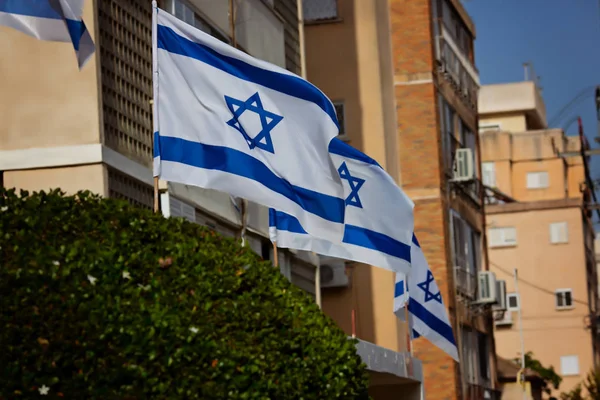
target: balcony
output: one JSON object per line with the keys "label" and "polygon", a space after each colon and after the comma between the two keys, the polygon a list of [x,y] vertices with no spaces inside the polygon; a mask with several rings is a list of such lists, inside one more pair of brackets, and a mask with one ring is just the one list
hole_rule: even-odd
{"label": "balcony", "polygon": [[369,372],[370,380],[369,394],[374,398],[388,398],[397,397],[409,400],[421,400],[424,398],[423,393],[423,371],[421,361],[407,353],[394,351],[363,340],[358,339],[357,347],[357,353],[366,365]]}
{"label": "balcony", "polygon": [[469,299],[474,299],[476,295],[477,285],[477,277],[476,273],[468,268],[466,261],[460,261],[461,257],[457,257],[457,263],[460,263],[454,267],[454,271],[455,283],[457,292]]}
{"label": "balcony", "polygon": [[452,85],[463,100],[471,109],[476,110],[477,106],[479,85],[479,75],[475,68],[462,53],[443,25],[442,27],[442,35],[438,36],[436,42],[436,52],[439,70]]}
{"label": "balcony", "polygon": [[472,384],[468,384],[466,390],[465,396],[464,398],[468,400],[479,400],[483,399],[488,400],[500,400],[502,396],[502,392],[498,390],[493,389],[479,385]]}

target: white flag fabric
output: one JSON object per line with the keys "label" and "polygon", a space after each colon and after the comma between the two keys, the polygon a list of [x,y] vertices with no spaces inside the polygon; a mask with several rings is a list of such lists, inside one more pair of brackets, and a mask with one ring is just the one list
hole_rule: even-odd
{"label": "white flag fabric", "polygon": [[154,174],[165,180],[218,190],[284,211],[298,218],[306,229],[315,236],[341,242],[344,220],[344,192],[342,183],[330,159],[328,151],[329,143],[339,132],[336,114],[332,103],[318,88],[287,70],[254,58],[183,22],[163,10],[155,8],[153,25],[155,68],[155,123]]}
{"label": "white flag fabric", "polygon": [[52,41],[72,43],[76,53],[79,68],[81,69],[95,51],[95,45],[82,19],[84,4],[85,0],[0,0],[0,25],[7,26],[44,41]]}
{"label": "white flag fabric", "polygon": [[270,236],[272,241],[276,241],[278,247],[289,248],[310,251],[323,255],[361,262],[393,271],[409,272],[410,268],[410,245],[414,228],[413,203],[395,183],[394,181],[376,161],[338,139],[334,139],[330,146],[331,157],[344,183],[345,191],[346,213],[344,237],[341,243],[334,243],[316,238],[308,233],[297,219],[279,210],[270,209]]}
{"label": "white flag fabric", "polygon": [[394,306],[394,313],[405,322],[404,307],[408,306],[409,324],[413,339],[422,336],[429,340],[432,344],[441,349],[458,362],[459,358],[455,339],[446,308],[443,302],[440,291],[415,235],[411,251],[412,266],[407,282],[407,275],[402,273],[396,273],[396,280]]}

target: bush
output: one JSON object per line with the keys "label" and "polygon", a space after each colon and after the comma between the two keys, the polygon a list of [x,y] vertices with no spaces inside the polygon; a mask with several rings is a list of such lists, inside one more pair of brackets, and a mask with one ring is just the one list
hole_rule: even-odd
{"label": "bush", "polygon": [[47,398],[100,399],[350,399],[364,393],[368,384],[368,377],[352,341],[324,314],[304,292],[290,284],[275,268],[235,242],[200,226],[177,219],[167,219],[116,200],[102,199],[85,191],[68,198],[58,191],[16,195],[14,191],[0,191],[0,399],[37,398],[49,388]]}

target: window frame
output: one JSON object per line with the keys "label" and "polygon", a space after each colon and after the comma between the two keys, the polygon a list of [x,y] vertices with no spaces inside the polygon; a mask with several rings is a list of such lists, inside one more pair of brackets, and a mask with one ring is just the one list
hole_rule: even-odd
{"label": "window frame", "polygon": [[[567,244],[569,243],[569,238],[568,223],[565,221],[562,221],[558,222],[553,222],[549,224],[549,242],[554,245]],[[556,226],[564,226],[564,241],[553,241],[553,227]]]}
{"label": "window frame", "polygon": [[[555,306],[556,310],[570,310],[574,308],[573,293],[573,292],[572,288],[560,288],[555,290]],[[568,293],[569,295],[570,301],[570,305],[559,305],[559,294],[563,294],[563,301],[566,303],[566,296],[564,296],[564,295]]]}
{"label": "window frame", "polygon": [[503,239],[500,243],[496,243],[492,241],[493,240],[488,240],[488,248],[495,248],[516,247],[518,244],[518,240],[517,231],[516,227],[512,226],[499,226],[497,227],[492,227],[488,228],[488,238],[491,239],[493,236],[491,232],[498,230],[503,230],[503,233],[506,229],[510,229],[514,230],[514,235],[515,239],[514,243],[507,243],[505,238],[506,234],[502,233]]}
{"label": "window frame", "polygon": [[[580,374],[579,356],[577,355],[567,355],[563,356],[560,356],[560,371],[561,375],[566,377],[571,376],[579,376]],[[575,358],[576,362],[577,370],[576,372],[568,373],[564,371],[563,367],[563,363],[566,358]]]}
{"label": "window frame", "polygon": [[[347,123],[346,125],[345,110],[345,100],[336,100],[332,102],[333,106],[336,113],[336,118],[338,119],[339,127],[339,132],[337,138],[345,141],[349,139],[348,134],[346,129]],[[342,112],[342,120],[340,121],[339,115],[337,107],[340,107]]]}
{"label": "window frame", "polygon": [[[497,187],[496,176],[496,167],[495,162],[491,161],[486,161],[488,162],[482,162],[481,165],[481,173],[482,177],[481,178],[484,185],[491,188],[495,188]],[[485,182],[490,180],[485,178],[491,174],[492,175],[491,184],[487,184],[491,182]]]}
{"label": "window frame", "polygon": [[[526,189],[531,190],[541,190],[548,189],[550,186],[550,177],[548,171],[531,171],[526,173]],[[546,179],[545,180],[545,186],[540,184],[540,180],[538,176],[537,180],[538,184],[534,186],[530,185],[530,181],[529,177],[534,174],[535,174],[539,176],[541,174],[545,174]]]}
{"label": "window frame", "polygon": [[[518,311],[521,309],[520,294],[515,292],[511,292],[506,294],[506,303],[507,311],[509,312]],[[511,297],[516,298],[517,303],[516,307],[512,307],[510,304],[510,299]]]}

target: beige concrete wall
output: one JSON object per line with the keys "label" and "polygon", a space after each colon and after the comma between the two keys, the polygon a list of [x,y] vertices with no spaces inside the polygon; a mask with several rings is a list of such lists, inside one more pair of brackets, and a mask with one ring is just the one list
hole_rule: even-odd
{"label": "beige concrete wall", "polygon": [[104,196],[108,196],[108,177],[106,167],[102,164],[91,165],[61,168],[52,168],[29,170],[4,171],[4,187],[9,188],[23,189],[31,192],[52,189],[60,189],[64,191],[68,194],[73,194],[80,190],[87,190]]}
{"label": "beige concrete wall", "polygon": [[394,293],[394,273],[379,268],[360,264],[356,264],[346,270],[351,284],[346,288],[339,288],[323,289],[323,309],[326,314],[333,318],[340,327],[348,334],[352,334],[352,310],[354,309],[356,318],[355,333],[358,338],[398,352],[408,351],[406,325],[399,320],[392,312]]}
{"label": "beige concrete wall", "polygon": [[501,400],[533,400],[531,393],[531,383],[526,381],[525,386],[525,398],[523,392],[523,387],[518,383],[506,383],[502,384],[502,395]]}
{"label": "beige concrete wall", "polygon": [[[375,1],[347,0],[338,3],[338,14],[344,23],[328,23],[305,25],[305,38],[307,73],[308,80],[318,86],[334,101],[345,101],[345,127],[350,143],[378,161],[384,168],[386,164],[384,102],[388,109],[392,99],[384,95],[382,89],[383,73],[391,73],[391,69],[387,70],[380,67],[381,54],[378,41],[378,26],[377,21],[382,19],[385,8],[375,6]],[[337,65],[341,67],[334,67],[335,77],[331,75],[332,67]],[[389,54],[389,48],[383,50],[383,55]]]}
{"label": "beige concrete wall", "polygon": [[538,89],[533,81],[516,82],[500,84],[486,85],[481,86],[478,99],[478,110],[481,118],[490,115],[509,113],[516,113],[527,114],[530,118],[528,122],[534,124],[534,126],[529,126],[521,131],[528,129],[542,129],[546,127],[546,111],[544,102]]}
{"label": "beige concrete wall", "polygon": [[[590,332],[585,329],[585,318],[588,313],[587,300],[587,289],[583,229],[580,208],[563,208],[557,209],[487,215],[488,226],[514,226],[517,231],[517,245],[513,247],[489,248],[490,269],[496,273],[498,279],[506,280],[508,292],[514,292],[513,268],[518,268],[519,278],[519,289],[521,293],[525,350],[530,351],[546,366],[552,365],[560,374],[560,356],[579,355],[580,376],[565,377],[561,388],[562,392],[568,390],[581,380],[592,366],[593,354]],[[517,357],[520,351],[520,343],[517,328],[517,314],[513,312],[513,326],[508,328],[497,327],[495,333],[497,354],[508,359]],[[568,222],[568,244],[550,244],[549,224],[555,222]],[[573,290],[574,308],[567,310],[556,310],[554,291],[560,288],[569,288]]]}
{"label": "beige concrete wall", "polygon": [[[512,193],[514,198],[520,201],[531,201],[557,199],[566,197],[565,188],[565,171],[563,161],[557,158],[552,160],[520,162],[512,164]],[[544,172],[548,172],[549,180],[549,187],[540,189],[527,189],[527,173],[534,172]]]}
{"label": "beige concrete wall", "polygon": [[482,162],[505,160],[512,160],[512,135],[508,132],[500,131],[502,132],[487,132],[480,134],[480,149]]}
{"label": "beige concrete wall", "polygon": [[[100,143],[100,131],[97,63],[94,56],[83,69],[79,72],[74,50],[72,44],[42,41],[33,38],[13,29],[0,27],[0,93],[0,150],[96,143]],[[85,1],[84,20],[93,37],[95,26],[94,15],[95,1]]]}
{"label": "beige concrete wall", "polygon": [[479,117],[479,125],[480,127],[488,125],[499,125],[500,130],[510,132],[524,132],[527,128],[526,118],[524,113],[501,113],[499,114],[487,114]]}

